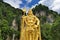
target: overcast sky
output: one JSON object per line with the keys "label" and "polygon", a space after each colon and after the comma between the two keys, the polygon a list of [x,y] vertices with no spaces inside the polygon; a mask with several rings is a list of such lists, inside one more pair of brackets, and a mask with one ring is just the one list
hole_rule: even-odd
{"label": "overcast sky", "polygon": [[41,4],[46,6],[50,8],[49,9],[57,12],[60,13],[60,0],[2,0],[5,2],[16,8],[22,9],[22,8],[26,7],[28,11],[30,8],[34,8],[36,5]]}

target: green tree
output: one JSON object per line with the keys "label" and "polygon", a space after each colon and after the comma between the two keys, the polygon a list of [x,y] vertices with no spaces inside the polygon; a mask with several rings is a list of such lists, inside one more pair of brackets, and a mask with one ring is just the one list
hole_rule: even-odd
{"label": "green tree", "polygon": [[60,40],[60,16],[58,16],[52,26],[51,31],[52,35],[51,33],[52,37],[52,40]]}

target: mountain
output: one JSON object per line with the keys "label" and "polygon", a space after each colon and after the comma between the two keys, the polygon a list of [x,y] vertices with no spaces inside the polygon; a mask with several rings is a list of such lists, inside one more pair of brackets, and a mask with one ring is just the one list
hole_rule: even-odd
{"label": "mountain", "polygon": [[[20,36],[19,35],[20,35],[20,23],[21,21],[20,20],[21,20],[21,17],[23,13],[23,11],[21,9],[15,9],[14,7],[10,6],[9,4],[5,3],[2,0],[0,0],[0,40],[12,40],[14,38],[15,40],[19,40],[19,38]],[[57,12],[53,11],[52,10],[49,10],[49,8],[43,5],[40,4],[31,10],[33,10],[34,15],[36,15],[39,18],[40,21],[41,35],[42,35],[42,40],[60,40],[60,14],[58,14]],[[15,38],[14,37],[15,37]]]}
{"label": "mountain", "polygon": [[42,40],[60,40],[60,30],[59,32],[60,28],[60,14],[57,13],[57,12],[50,10],[49,9],[49,8],[43,5],[40,4],[34,8],[33,9],[34,15],[35,15],[40,19],[40,23],[41,29]]}
{"label": "mountain", "polygon": [[[38,17],[39,17],[42,23],[46,23],[46,22],[50,23],[54,23],[53,22],[58,15],[59,17],[60,13],[59,15],[57,12],[50,10],[49,9],[49,8],[45,6],[40,4],[41,5],[39,5],[34,8],[33,9],[34,14]],[[43,17],[43,18],[42,19],[42,17]]]}

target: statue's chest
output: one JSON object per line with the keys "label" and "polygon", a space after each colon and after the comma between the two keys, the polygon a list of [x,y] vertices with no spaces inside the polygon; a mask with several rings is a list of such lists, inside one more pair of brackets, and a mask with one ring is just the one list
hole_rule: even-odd
{"label": "statue's chest", "polygon": [[35,18],[33,17],[29,17],[25,19],[27,20],[26,21],[29,23],[31,23],[35,22]]}
{"label": "statue's chest", "polygon": [[30,25],[34,25],[36,21],[35,17],[27,17],[25,21],[26,23]]}

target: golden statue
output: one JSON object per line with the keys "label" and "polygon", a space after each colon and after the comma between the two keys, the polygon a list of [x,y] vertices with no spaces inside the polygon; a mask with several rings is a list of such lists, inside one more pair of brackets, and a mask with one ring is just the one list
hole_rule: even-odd
{"label": "golden statue", "polygon": [[[40,29],[40,23],[39,19],[35,16],[33,14],[32,10],[29,10],[27,16],[22,15],[24,16],[22,16],[21,25],[21,31],[20,40],[41,40],[41,36]],[[24,11],[25,13],[25,10]]]}

